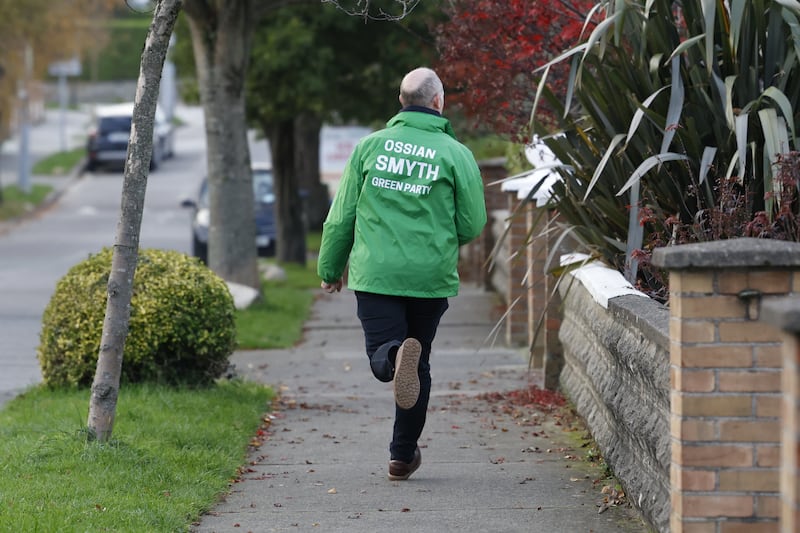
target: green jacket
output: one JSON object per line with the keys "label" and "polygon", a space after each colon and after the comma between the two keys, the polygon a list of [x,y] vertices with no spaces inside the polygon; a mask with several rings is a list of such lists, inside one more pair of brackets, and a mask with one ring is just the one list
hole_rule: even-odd
{"label": "green jacket", "polygon": [[324,282],[332,283],[341,278],[349,258],[348,287],[353,290],[382,294],[430,298],[455,296],[458,292],[459,280],[457,270],[459,246],[472,240],[480,234],[486,222],[486,212],[481,174],[473,156],[466,147],[457,141],[449,121],[441,116],[418,111],[402,111],[387,123],[387,128],[373,133],[360,141],[350,156],[324,226],[317,272]]}

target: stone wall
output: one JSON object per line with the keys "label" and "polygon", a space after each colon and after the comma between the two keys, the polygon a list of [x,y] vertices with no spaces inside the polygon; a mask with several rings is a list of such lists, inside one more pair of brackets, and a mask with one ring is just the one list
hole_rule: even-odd
{"label": "stone wall", "polygon": [[[667,308],[648,298],[631,293],[606,299],[580,281],[562,284],[560,290],[563,301],[563,316],[559,336],[562,345],[565,364],[561,374],[561,387],[586,422],[606,461],[622,484],[629,499],[657,531],[668,531],[670,515],[670,439],[669,312]],[[626,282],[617,272],[621,286]]]}

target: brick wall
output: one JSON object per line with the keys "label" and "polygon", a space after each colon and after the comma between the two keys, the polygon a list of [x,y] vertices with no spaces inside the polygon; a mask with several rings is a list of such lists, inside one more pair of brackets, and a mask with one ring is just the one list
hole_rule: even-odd
{"label": "brick wall", "polygon": [[[469,248],[463,250],[460,271],[463,279],[480,279],[486,288],[494,290],[502,297],[505,304],[503,323],[504,340],[508,345],[530,347],[531,367],[545,370],[545,387],[552,389],[558,388],[559,373],[563,365],[562,351],[558,337],[560,322],[560,298],[555,289],[555,278],[545,274],[547,259],[556,244],[557,233],[546,231],[556,215],[552,211],[537,207],[534,202],[517,199],[517,190],[504,192],[498,184],[507,176],[504,158],[479,161],[485,187],[485,199],[490,221],[481,239]],[[490,273],[486,271],[488,261],[492,253],[494,264]],[[572,250],[560,250],[566,254]]]}
{"label": "brick wall", "polygon": [[495,211],[506,207],[506,196],[495,183],[506,177],[505,158],[498,158],[478,162],[484,185],[484,194],[487,211],[490,217],[484,230],[478,238],[461,248],[460,252],[459,275],[463,281],[474,283],[485,288],[491,288],[487,271],[487,262],[495,244],[495,238],[492,232],[492,226],[491,213]]}
{"label": "brick wall", "polygon": [[[516,193],[509,193],[501,190],[500,181],[508,176],[505,168],[506,158],[479,161],[485,188],[485,200],[490,219],[481,241],[484,253],[479,266],[473,261],[473,271],[477,268],[481,270],[480,275],[485,287],[494,289],[500,294],[506,305],[503,321],[504,341],[511,346],[521,346],[529,342],[530,331],[528,310],[530,301],[528,291],[529,275],[528,253],[529,229],[528,206],[516,199]],[[504,275],[492,275],[486,271],[487,261],[499,242],[503,250],[495,251],[493,268],[502,270]],[[500,213],[505,218],[496,225],[500,229],[492,233],[491,217]],[[491,278],[502,280],[501,286],[491,287]],[[468,252],[474,254],[475,250]]]}
{"label": "brick wall", "polygon": [[737,239],[657,249],[652,262],[670,272],[670,352],[672,457],[670,473],[671,485],[671,505],[670,530],[674,533],[761,533],[778,531],[779,498],[781,370],[781,335],[779,331],[758,321],[762,302],[797,291],[795,270],[800,269],[800,244],[754,239]]}
{"label": "brick wall", "polygon": [[[544,335],[544,382],[545,388],[553,390],[558,388],[561,372],[564,365],[563,347],[559,338],[559,332],[562,321],[562,302],[560,293],[556,289],[557,278],[553,275],[546,275],[542,274],[544,287],[543,292],[545,312],[544,321],[542,326]],[[559,257],[571,250],[562,249],[564,245],[559,243],[557,231],[548,234],[545,250],[545,261],[548,256]],[[556,220],[558,215],[553,211],[548,211],[548,224],[553,224]],[[537,269],[536,276],[540,275],[543,270]],[[535,284],[540,282],[535,280]]]}
{"label": "brick wall", "polygon": [[526,249],[527,276],[525,283],[527,288],[528,312],[527,318],[528,342],[531,352],[531,362],[533,368],[543,368],[546,346],[546,322],[540,322],[546,319],[547,303],[547,278],[545,274],[548,245],[546,238],[535,238],[545,232],[548,222],[549,212],[529,203],[526,210],[526,230],[531,237],[530,242]]}
{"label": "brick wall", "polygon": [[528,311],[529,307],[528,244],[528,206],[522,205],[516,198],[516,193],[506,195],[510,215],[507,221],[507,232],[503,244],[506,248],[508,265],[509,281],[506,291],[505,300],[508,306],[505,321],[505,340],[508,345],[523,345],[529,341],[529,326]]}
{"label": "brick wall", "polygon": [[[798,485],[800,477],[800,299],[796,296],[766,303],[762,318],[763,322],[784,329],[782,354],[783,358],[781,417],[781,463],[780,486],[781,490],[780,523],[782,533],[792,533],[800,531],[800,491]],[[796,278],[794,284],[800,283]]]}

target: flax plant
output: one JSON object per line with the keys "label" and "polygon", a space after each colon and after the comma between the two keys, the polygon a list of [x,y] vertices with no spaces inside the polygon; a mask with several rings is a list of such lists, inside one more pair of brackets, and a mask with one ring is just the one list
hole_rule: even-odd
{"label": "flax plant", "polygon": [[[773,205],[779,205],[781,191],[773,181],[778,156],[798,149],[795,120],[800,101],[800,2],[794,0],[608,0],[600,2],[588,16],[583,42],[540,68],[542,78],[534,103],[531,127],[563,163],[551,202],[571,231],[595,253],[625,272],[631,282],[636,278],[636,265],[630,256],[647,241],[647,226],[639,222],[639,207],[690,223],[718,201],[715,179],[733,177],[751,193],[750,216],[760,211],[773,212]],[[566,99],[557,98],[546,86],[548,68],[561,61],[571,62],[571,71]],[[556,131],[537,120],[536,110],[543,98],[561,114]]]}

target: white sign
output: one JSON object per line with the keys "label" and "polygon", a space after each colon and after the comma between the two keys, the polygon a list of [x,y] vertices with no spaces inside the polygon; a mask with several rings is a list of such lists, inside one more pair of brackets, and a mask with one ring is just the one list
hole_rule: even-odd
{"label": "white sign", "polygon": [[322,173],[340,173],[344,170],[346,163],[359,140],[373,131],[369,128],[357,126],[323,126],[320,135],[320,169]]}
{"label": "white sign", "polygon": [[53,62],[48,67],[48,72],[52,77],[73,76],[79,76],[82,71],[80,60],[76,57],[69,60]]}

